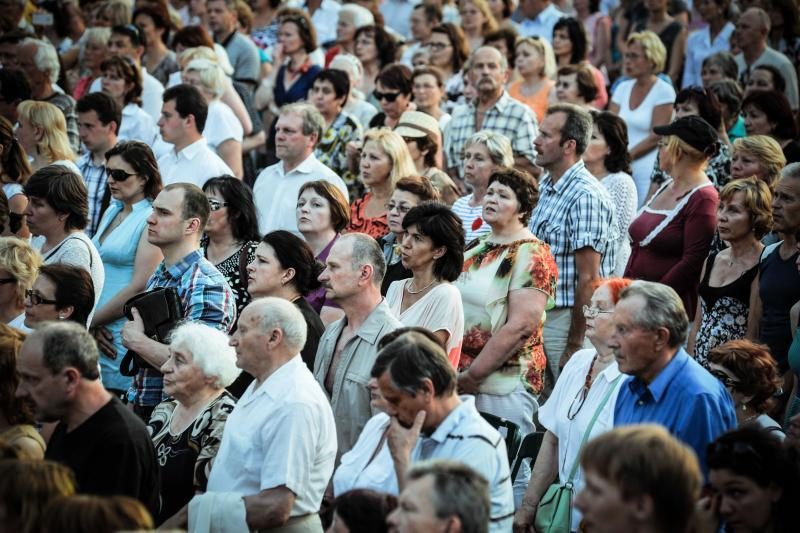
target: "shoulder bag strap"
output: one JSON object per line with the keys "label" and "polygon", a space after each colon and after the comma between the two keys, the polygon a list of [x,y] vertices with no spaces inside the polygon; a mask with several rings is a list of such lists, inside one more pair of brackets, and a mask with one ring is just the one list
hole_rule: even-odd
{"label": "shoulder bag strap", "polygon": [[570,471],[567,482],[571,484],[577,472],[579,464],[580,453],[582,449],[587,441],[595,423],[608,401],[622,375],[621,374],[611,382],[603,399],[594,414],[583,435],[578,452],[578,455]]}

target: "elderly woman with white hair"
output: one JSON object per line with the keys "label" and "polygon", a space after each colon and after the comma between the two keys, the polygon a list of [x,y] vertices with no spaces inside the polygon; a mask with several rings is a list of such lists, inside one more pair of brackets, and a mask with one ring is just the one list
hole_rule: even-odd
{"label": "elderly woman with white hair", "polygon": [[148,427],[158,458],[161,476],[161,510],[156,522],[160,523],[176,513],[197,493],[205,492],[209,473],[221,442],[224,427],[228,416],[235,406],[235,398],[224,389],[234,381],[240,372],[236,364],[236,354],[234,348],[228,345],[228,337],[222,332],[204,324],[188,322],[181,325],[171,335],[168,360],[160,367],[164,377],[164,392],[171,397],[154,408]]}
{"label": "elderly woman with white hair", "polygon": [[81,77],[75,83],[72,94],[73,98],[77,100],[87,93],[94,80],[100,78],[102,74],[101,65],[106,58],[108,49],[107,44],[110,38],[111,34],[110,28],[93,27],[86,30],[78,48],[78,69]]}
{"label": "elderly woman with white hair", "polygon": [[330,65],[331,60],[340,53],[355,54],[355,36],[358,29],[375,24],[374,15],[366,8],[356,3],[347,3],[342,6],[338,13],[338,20],[336,28],[336,45],[330,48],[325,55],[325,61],[326,65]]}

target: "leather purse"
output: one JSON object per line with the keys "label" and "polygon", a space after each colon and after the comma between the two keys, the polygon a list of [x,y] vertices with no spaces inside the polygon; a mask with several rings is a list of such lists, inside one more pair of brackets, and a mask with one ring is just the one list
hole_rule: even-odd
{"label": "leather purse", "polygon": [[[129,320],[133,320],[131,309],[136,308],[144,324],[144,333],[149,337],[159,342],[166,344],[170,333],[183,318],[182,303],[175,287],[161,287],[134,296],[125,303],[123,309],[125,315]],[[153,368],[150,364],[133,351],[128,350],[120,363],[120,373],[125,376],[135,376],[140,369]]]}

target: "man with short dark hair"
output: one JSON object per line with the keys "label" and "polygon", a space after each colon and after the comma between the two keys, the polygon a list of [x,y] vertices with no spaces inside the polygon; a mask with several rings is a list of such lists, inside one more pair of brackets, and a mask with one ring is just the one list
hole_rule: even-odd
{"label": "man with short dark hair", "polygon": [[12,125],[16,124],[18,120],[17,106],[21,102],[31,98],[31,88],[29,83],[23,72],[16,68],[2,68],[0,71],[0,115],[7,119]]}
{"label": "man with short dark hair", "polygon": [[[200,252],[200,238],[210,215],[210,207],[204,192],[196,186],[188,183],[176,183],[165,187],[152,203],[153,212],[148,219],[148,242],[160,248],[164,258],[148,281],[146,291],[161,287],[174,287],[181,301],[185,320],[198,321],[227,333],[236,321],[235,298],[224,276]],[[137,414],[147,421],[154,407],[164,399],[162,374],[158,370],[169,358],[169,347],[147,336],[144,332],[144,323],[135,308],[132,313],[134,319],[124,324],[121,335],[123,345],[137,354],[147,363],[146,367],[139,369],[128,392],[128,399]]]}
{"label": "man with short dark hair", "polygon": [[107,189],[106,162],[105,153],[117,144],[117,135],[121,121],[121,111],[115,100],[105,93],[99,92],[85,94],[76,104],[80,139],[87,150],[76,162],[87,187],[89,206],[89,223],[85,231],[90,237],[94,235],[105,208],[108,204]]}
{"label": "man with short dark hair", "polygon": [[27,337],[22,346],[17,368],[20,378],[16,396],[31,401],[38,421],[57,423],[44,457],[69,466],[75,474],[78,490],[82,493],[106,496],[123,495],[139,499],[154,516],[159,508],[159,470],[153,445],[144,423],[104,388],[99,378],[98,362],[99,352],[93,337],[76,322],[45,322]]}
{"label": "man with short dark hair", "polygon": [[165,92],[161,116],[158,123],[162,139],[167,143],[174,145],[173,149],[159,158],[158,163],[164,185],[176,183],[191,183],[201,188],[209,178],[235,174],[214,151],[209,148],[202,132],[206,124],[208,109],[206,102],[198,90],[190,85],[182,84],[170,88]]}
{"label": "man with short dark hair", "polygon": [[215,41],[224,47],[228,55],[231,64],[234,68],[233,79],[245,83],[254,91],[260,77],[260,62],[257,47],[250,38],[240,33],[237,28],[238,23],[237,19],[236,0],[209,0],[207,4],[208,18],[208,24],[213,33]]}

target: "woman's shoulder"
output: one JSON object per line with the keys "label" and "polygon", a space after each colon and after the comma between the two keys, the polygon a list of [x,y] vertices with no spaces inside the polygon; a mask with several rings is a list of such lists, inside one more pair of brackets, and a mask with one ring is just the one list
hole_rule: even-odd
{"label": "woman's shoulder", "polygon": [[569,375],[573,373],[580,373],[584,375],[596,354],[596,350],[593,348],[586,348],[574,352],[561,371],[561,375]]}

